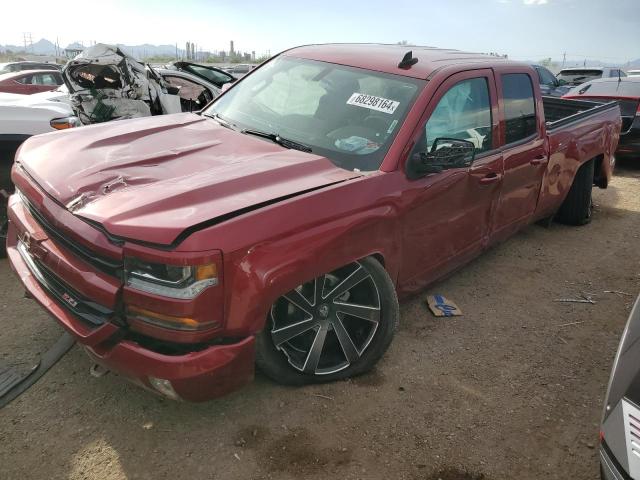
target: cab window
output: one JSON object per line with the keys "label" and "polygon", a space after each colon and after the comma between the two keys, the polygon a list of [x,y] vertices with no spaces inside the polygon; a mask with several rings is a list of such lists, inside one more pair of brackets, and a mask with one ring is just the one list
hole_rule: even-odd
{"label": "cab window", "polygon": [[488,83],[486,77],[479,77],[458,82],[442,96],[426,124],[421,139],[416,146],[416,151],[430,151],[436,138],[453,138],[467,140],[473,143],[476,148],[476,154],[492,149],[492,127],[491,106]]}
{"label": "cab window", "polygon": [[502,85],[504,105],[504,112],[506,128],[506,144],[508,144],[521,141],[535,134],[537,130],[537,126],[533,86],[529,74],[520,73],[516,74],[502,74]]}

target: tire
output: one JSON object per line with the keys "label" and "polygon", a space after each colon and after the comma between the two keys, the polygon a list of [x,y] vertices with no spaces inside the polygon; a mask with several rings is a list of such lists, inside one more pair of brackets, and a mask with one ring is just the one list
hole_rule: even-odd
{"label": "tire", "polygon": [[256,363],[259,369],[274,381],[288,385],[300,385],[329,382],[359,375],[371,370],[388,348],[398,327],[399,319],[399,305],[393,282],[384,268],[375,258],[368,257],[307,282],[279,298],[270,309],[264,329],[256,338]]}
{"label": "tire", "polygon": [[592,193],[594,174],[594,160],[590,160],[581,166],[578,170],[568,193],[557,214],[556,219],[562,223],[576,226],[588,224],[591,221],[593,208]]}

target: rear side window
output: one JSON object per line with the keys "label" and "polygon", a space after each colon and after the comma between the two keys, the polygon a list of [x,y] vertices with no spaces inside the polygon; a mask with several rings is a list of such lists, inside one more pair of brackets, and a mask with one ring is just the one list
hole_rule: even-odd
{"label": "rear side window", "polygon": [[48,86],[59,85],[60,83],[54,74],[38,74],[34,76],[35,80],[35,84]]}
{"label": "rear side window", "polygon": [[566,82],[576,84],[581,83],[597,78],[601,78],[603,74],[603,70],[593,69],[575,69],[573,70],[561,70],[557,76],[557,78],[566,81]]}
{"label": "rear side window", "polygon": [[502,74],[502,83],[506,129],[506,143],[509,144],[525,139],[536,133],[537,127],[534,96],[532,83],[529,75],[520,73],[516,74]]}
{"label": "rear side window", "polygon": [[33,82],[33,76],[31,75],[25,75],[27,76],[20,77],[15,79],[16,82],[23,84],[32,84]]}

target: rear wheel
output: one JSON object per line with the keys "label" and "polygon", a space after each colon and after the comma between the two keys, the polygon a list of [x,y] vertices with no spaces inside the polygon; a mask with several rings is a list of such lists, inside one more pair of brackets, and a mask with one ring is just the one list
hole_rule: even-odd
{"label": "rear wheel", "polygon": [[280,383],[292,385],[327,382],[361,374],[371,369],[382,356],[388,347],[398,326],[399,308],[396,293],[391,279],[380,263],[373,258],[365,258],[304,283],[278,299],[270,310],[265,328],[258,336],[256,360],[258,366],[267,376]]}
{"label": "rear wheel", "polygon": [[593,209],[592,193],[594,174],[594,160],[590,160],[581,166],[578,170],[567,196],[564,201],[559,210],[556,217],[558,221],[570,225],[583,225],[587,224],[591,221]]}

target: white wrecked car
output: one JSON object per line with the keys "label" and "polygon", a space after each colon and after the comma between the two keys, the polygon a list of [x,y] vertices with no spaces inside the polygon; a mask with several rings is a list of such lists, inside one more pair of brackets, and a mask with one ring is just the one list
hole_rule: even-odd
{"label": "white wrecked car", "polygon": [[28,95],[0,93],[0,259],[7,254],[4,247],[7,230],[6,201],[2,191],[11,192],[13,188],[10,179],[10,172],[16,150],[30,136],[88,124],[154,114],[198,111],[219,95],[222,87],[236,81],[235,77],[215,67],[181,61],[153,69],[128,56],[115,47],[104,45],[95,45],[73,60],[65,67],[65,85],[54,91]]}
{"label": "white wrecked car", "polygon": [[149,66],[139,62],[116,47],[104,44],[97,44],[88,48],[66,64],[63,70],[63,75],[71,97],[71,104],[78,117],[83,124],[99,123],[115,119],[123,119],[170,113],[182,113],[179,90],[171,87]]}

